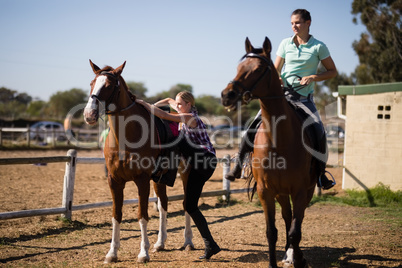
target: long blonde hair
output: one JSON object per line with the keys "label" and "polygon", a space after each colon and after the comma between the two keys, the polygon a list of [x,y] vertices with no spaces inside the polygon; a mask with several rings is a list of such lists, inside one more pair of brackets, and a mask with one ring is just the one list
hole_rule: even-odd
{"label": "long blonde hair", "polygon": [[192,111],[196,111],[195,103],[195,99],[192,93],[188,91],[182,91],[177,94],[177,97],[179,97],[184,101],[191,104],[191,109]]}

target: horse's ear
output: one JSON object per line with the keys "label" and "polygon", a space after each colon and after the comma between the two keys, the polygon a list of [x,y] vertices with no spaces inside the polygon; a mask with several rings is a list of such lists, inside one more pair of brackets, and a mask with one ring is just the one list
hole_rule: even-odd
{"label": "horse's ear", "polygon": [[245,45],[246,53],[251,53],[254,49],[254,48],[248,38],[247,36],[246,38]]}
{"label": "horse's ear", "polygon": [[265,39],[263,45],[263,50],[266,56],[269,57],[270,57],[271,49],[272,51],[272,46],[270,41],[267,36],[266,38],[265,36]]}
{"label": "horse's ear", "polygon": [[90,60],[89,61],[91,66],[94,73],[96,74],[100,69],[99,67]]}
{"label": "horse's ear", "polygon": [[121,75],[122,72],[125,66],[126,62],[125,60],[124,63],[120,66],[116,68],[116,69],[112,71],[112,73],[118,76]]}

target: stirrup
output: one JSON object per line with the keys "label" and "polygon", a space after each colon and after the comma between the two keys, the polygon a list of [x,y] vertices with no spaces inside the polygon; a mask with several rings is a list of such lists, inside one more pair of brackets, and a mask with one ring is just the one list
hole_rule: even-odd
{"label": "stirrup", "polygon": [[[332,187],[336,185],[336,181],[332,174],[330,172],[326,171],[319,177],[319,186],[325,190],[331,189]],[[322,183],[321,178],[323,176],[327,177],[324,175],[327,173],[332,177],[332,181],[328,180],[328,181],[332,183],[324,186]]]}

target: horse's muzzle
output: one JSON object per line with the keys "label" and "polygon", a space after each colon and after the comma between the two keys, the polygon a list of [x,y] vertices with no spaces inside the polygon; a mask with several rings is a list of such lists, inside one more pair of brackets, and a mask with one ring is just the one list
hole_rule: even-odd
{"label": "horse's muzzle", "polygon": [[221,98],[222,105],[228,110],[235,110],[237,105],[238,100],[239,102],[239,97],[237,93],[232,90],[230,90],[226,89],[222,91]]}
{"label": "horse's muzzle", "polygon": [[91,125],[95,124],[98,120],[99,116],[99,113],[97,109],[86,109],[88,108],[84,109],[84,114],[83,112],[84,119],[87,124]]}

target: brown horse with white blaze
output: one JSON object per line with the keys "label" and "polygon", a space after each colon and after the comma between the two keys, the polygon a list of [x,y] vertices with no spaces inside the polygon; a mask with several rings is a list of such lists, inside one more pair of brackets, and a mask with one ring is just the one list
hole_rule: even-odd
{"label": "brown horse with white blaze", "polygon": [[[139,195],[138,218],[141,230],[141,247],[137,262],[146,262],[150,260],[148,251],[150,247],[147,232],[147,224],[149,220],[148,211],[148,206],[150,190],[150,178],[155,166],[150,164],[155,162],[161,151],[159,144],[158,132],[149,112],[141,105],[136,102],[136,98],[129,90],[121,75],[126,62],[114,69],[108,65],[102,69],[90,61],[95,77],[91,84],[91,90],[89,99],[84,111],[84,119],[87,124],[92,125],[98,121],[100,109],[104,108],[108,117],[110,129],[105,145],[104,152],[106,164],[108,171],[108,181],[113,201],[113,230],[111,246],[105,258],[106,263],[117,262],[117,252],[120,246],[120,226],[122,219],[122,210],[125,184],[129,181],[133,181],[137,185]],[[167,235],[166,221],[168,201],[166,191],[166,185],[154,183],[154,189],[158,197],[158,206],[160,214],[160,227],[157,241],[154,246],[155,251],[163,249]],[[186,215],[185,240],[184,247],[188,246],[193,247],[189,215]],[[186,184],[186,174],[180,174],[184,185]],[[145,166],[144,160],[148,161]]]}
{"label": "brown horse with white blaze", "polygon": [[262,49],[255,49],[247,38],[245,43],[246,49],[246,54],[238,65],[236,78],[222,91],[222,104],[229,109],[236,109],[238,103],[246,104],[252,99],[259,99],[262,116],[262,122],[256,134],[254,142],[254,149],[251,155],[252,174],[255,180],[255,187],[264,210],[266,225],[266,233],[269,246],[269,255],[270,267],[277,267],[276,253],[277,231],[275,224],[275,199],[279,202],[287,230],[286,254],[283,260],[286,267],[294,263],[295,268],[306,267],[307,263],[299,246],[302,235],[302,224],[306,208],[313,197],[317,177],[315,165],[311,154],[306,150],[305,146],[311,146],[311,142],[303,130],[303,122],[286,100],[279,76],[271,60],[271,43],[266,36]]}

